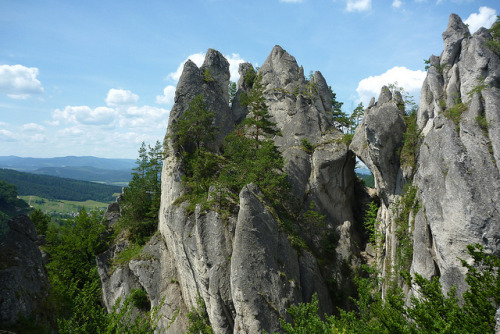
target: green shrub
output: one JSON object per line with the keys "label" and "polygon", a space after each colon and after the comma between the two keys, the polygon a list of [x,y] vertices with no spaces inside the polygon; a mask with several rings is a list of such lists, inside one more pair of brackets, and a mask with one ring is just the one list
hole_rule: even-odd
{"label": "green shrub", "polygon": [[309,141],[307,138],[303,138],[301,141],[301,147],[305,152],[309,154],[313,153],[314,149],[314,147]]}
{"label": "green shrub", "polygon": [[500,56],[500,16],[497,16],[497,20],[496,21],[491,28],[490,31],[492,35],[492,39],[488,41],[487,42],[487,46],[495,53]]}
{"label": "green shrub", "polygon": [[409,167],[415,170],[416,166],[418,150],[420,145],[421,133],[418,128],[417,122],[417,118],[416,111],[407,116],[405,116],[406,130],[403,136],[403,144],[401,150],[400,159],[402,167]]}
{"label": "green shrub", "polygon": [[213,334],[214,332],[210,323],[205,303],[202,297],[198,296],[196,300],[197,306],[192,308],[190,312],[187,315],[189,325],[188,329],[187,334]]}
{"label": "green shrub", "polygon": [[444,113],[445,116],[450,119],[455,123],[458,132],[460,130],[460,126],[459,124],[461,120],[462,116],[462,115],[466,110],[467,112],[467,105],[461,102],[459,102],[459,103],[452,107],[445,110]]}
{"label": "green shrub", "polygon": [[365,271],[357,275],[355,279],[358,290],[358,297],[354,299],[357,308],[352,311],[339,310],[339,316],[325,316],[323,320],[318,314],[318,302],[315,296],[311,302],[292,306],[288,310],[292,318],[292,322],[281,322],[285,333],[465,333],[495,333],[495,313],[500,304],[500,258],[492,254],[486,254],[480,245],[470,245],[466,248],[473,261],[473,265],[463,260],[462,265],[467,268],[466,281],[470,288],[463,294],[463,302],[459,302],[455,287],[445,294],[437,276],[429,281],[416,273],[412,278],[407,272],[404,276],[408,284],[418,291],[418,298],[413,295],[408,303],[401,289],[395,288],[387,290],[384,299],[379,292],[377,274],[371,267],[363,267]]}
{"label": "green shrub", "polygon": [[213,82],[214,80],[208,68],[206,68],[203,74],[203,79],[206,83]]}
{"label": "green shrub", "polygon": [[348,147],[352,141],[352,140],[354,136],[354,134],[352,133],[346,134],[348,133],[344,134],[342,138],[342,142]]}
{"label": "green shrub", "polygon": [[377,215],[379,207],[376,202],[372,201],[368,206],[368,209],[366,210],[364,215],[363,226],[368,237],[369,242],[374,245],[376,245],[378,236],[377,229],[378,222],[377,219]]}
{"label": "green shrub", "polygon": [[133,289],[130,294],[131,301],[133,306],[139,308],[137,309],[145,310],[149,310],[150,306],[150,302],[147,294],[145,290],[141,289]]}

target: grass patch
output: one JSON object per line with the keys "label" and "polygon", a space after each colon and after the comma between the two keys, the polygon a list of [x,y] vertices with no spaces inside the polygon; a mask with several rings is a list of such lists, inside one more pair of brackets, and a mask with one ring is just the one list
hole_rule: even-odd
{"label": "grass patch", "polygon": [[301,141],[301,147],[306,153],[311,154],[313,153],[314,149],[314,147],[312,143],[311,144],[307,138],[303,138]]}
{"label": "grass patch", "polygon": [[461,102],[459,102],[459,103],[452,107],[445,110],[444,113],[445,117],[449,118],[450,119],[454,122],[456,126],[458,131],[460,130],[460,126],[459,124],[461,120],[462,116],[462,115],[467,109],[467,105]]}
{"label": "grass patch", "polygon": [[27,202],[31,206],[37,209],[41,210],[46,214],[55,214],[70,215],[77,214],[82,207],[86,208],[89,211],[96,209],[106,209],[109,203],[93,201],[94,200],[80,201],[75,201],[52,199],[48,199],[37,196],[27,195],[25,196],[20,196],[20,198]]}
{"label": "grass patch", "polygon": [[342,142],[347,146],[349,146],[351,143],[354,136],[354,134],[344,134],[342,138]]}
{"label": "grass patch", "polygon": [[139,258],[142,252],[144,246],[139,245],[135,244],[131,244],[121,252],[118,255],[114,260],[113,263],[116,266],[124,265],[125,264],[131,261],[131,260]]}

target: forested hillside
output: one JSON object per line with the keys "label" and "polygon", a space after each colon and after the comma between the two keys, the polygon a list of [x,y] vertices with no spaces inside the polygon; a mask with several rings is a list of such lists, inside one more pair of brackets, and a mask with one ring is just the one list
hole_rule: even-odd
{"label": "forested hillside", "polygon": [[68,166],[64,167],[46,167],[35,170],[34,173],[39,174],[48,175],[85,181],[100,182],[108,184],[122,185],[125,186],[131,179],[131,169],[114,170],[97,168],[88,166]]}
{"label": "forested hillside", "polygon": [[0,169],[0,180],[13,184],[17,187],[19,196],[28,195],[34,195],[49,199],[54,199],[78,201],[85,201],[91,199],[96,201],[105,202],[113,201],[115,198],[114,194],[121,192],[121,187],[106,185],[84,181],[75,180],[50,176],[27,173],[6,169]]}

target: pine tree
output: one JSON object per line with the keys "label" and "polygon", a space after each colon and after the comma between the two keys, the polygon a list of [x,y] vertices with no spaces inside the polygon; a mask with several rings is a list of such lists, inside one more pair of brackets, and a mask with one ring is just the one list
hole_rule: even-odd
{"label": "pine tree", "polygon": [[244,95],[242,104],[248,106],[249,111],[249,115],[242,123],[248,127],[255,127],[254,138],[257,145],[259,141],[259,135],[263,134],[272,135],[279,135],[280,131],[276,129],[276,123],[270,120],[271,116],[269,113],[264,96],[264,88],[261,82],[263,77],[259,74],[255,78],[252,88],[246,96]]}

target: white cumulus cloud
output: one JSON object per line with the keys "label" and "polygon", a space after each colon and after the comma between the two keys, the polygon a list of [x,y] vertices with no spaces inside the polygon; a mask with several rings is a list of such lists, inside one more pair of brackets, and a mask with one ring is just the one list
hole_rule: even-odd
{"label": "white cumulus cloud", "polygon": [[17,140],[14,133],[8,130],[2,129],[0,129],[0,142],[13,142],[17,141]]}
{"label": "white cumulus cloud", "polygon": [[166,129],[168,123],[169,111],[167,109],[149,106],[140,106],[142,107],[133,106],[124,110],[122,114],[120,115],[119,126],[123,128],[145,128]]}
{"label": "white cumulus cloud", "polygon": [[230,80],[236,83],[239,79],[239,72],[238,74],[239,64],[246,62],[245,61],[245,60],[241,58],[239,54],[235,53],[233,53],[229,56],[225,56],[229,63],[230,76]]}
{"label": "white cumulus cloud", "polygon": [[279,0],[280,2],[291,3],[301,3],[304,1],[302,0]]}
{"label": "white cumulus cloud", "polygon": [[87,125],[110,125],[115,118],[117,113],[113,108],[103,107],[98,107],[93,109],[87,106],[66,106],[63,110],[57,109],[54,111],[53,116],[54,119],[69,123]]}
{"label": "white cumulus cloud", "polygon": [[371,0],[347,0],[347,4],[346,9],[348,12],[352,12],[356,11],[360,12],[370,10],[371,8]]}
{"label": "white cumulus cloud", "polygon": [[0,91],[7,94],[11,98],[23,99],[28,97],[32,94],[36,94],[43,93],[44,89],[41,83],[37,78],[39,71],[37,67],[26,67],[22,65],[0,65]]}
{"label": "white cumulus cloud", "polygon": [[489,29],[496,20],[497,14],[496,10],[484,6],[479,8],[479,13],[473,13],[463,22],[469,26],[470,33],[472,34],[478,30],[482,27],[488,28]]}
{"label": "white cumulus cloud", "polygon": [[27,131],[37,132],[42,131],[45,129],[43,126],[35,123],[27,123],[22,126],[22,130]]}
{"label": "white cumulus cloud", "polygon": [[160,95],[156,96],[156,103],[161,104],[172,105],[174,101],[176,87],[171,85],[169,85],[165,87],[163,91],[163,95]]}
{"label": "white cumulus cloud", "polygon": [[366,107],[372,97],[378,98],[381,88],[385,85],[396,84],[400,87],[404,88],[406,92],[415,97],[415,101],[418,101],[418,96],[427,72],[419,70],[414,71],[403,67],[399,67],[395,66],[379,76],[371,76],[360,81],[356,90],[359,96],[359,101],[363,103]]}
{"label": "white cumulus cloud", "polygon": [[106,104],[109,106],[113,106],[128,105],[133,104],[137,102],[139,98],[139,96],[133,93],[129,90],[117,89],[110,89],[106,98]]}
{"label": "white cumulus cloud", "polygon": [[402,1],[400,0],[393,0],[392,7],[396,8],[400,8],[402,5]]}

